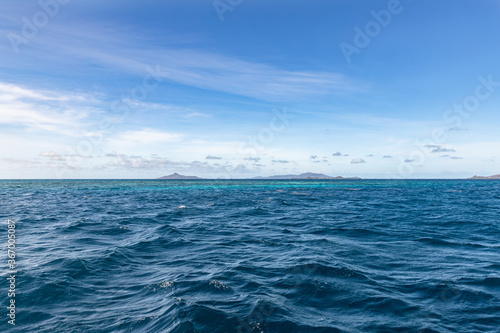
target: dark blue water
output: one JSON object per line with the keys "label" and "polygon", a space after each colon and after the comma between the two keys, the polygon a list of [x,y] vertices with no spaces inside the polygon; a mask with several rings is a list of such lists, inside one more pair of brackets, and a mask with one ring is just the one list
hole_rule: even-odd
{"label": "dark blue water", "polygon": [[[496,181],[0,181],[0,240],[3,245],[0,332],[422,332],[500,332],[500,182]],[[17,221],[16,327],[8,324],[6,268],[7,264],[7,222],[9,218]]]}

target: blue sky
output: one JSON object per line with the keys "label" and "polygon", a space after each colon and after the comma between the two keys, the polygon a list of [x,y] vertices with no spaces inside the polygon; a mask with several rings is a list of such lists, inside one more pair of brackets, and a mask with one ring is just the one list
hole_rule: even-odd
{"label": "blue sky", "polygon": [[98,1],[54,0],[16,2],[2,0],[0,6],[0,178],[153,178],[175,172],[205,177],[238,178],[265,175],[310,172],[370,178],[456,178],[500,173],[500,64],[500,1],[487,0],[399,1],[292,1],[226,0],[208,1]]}

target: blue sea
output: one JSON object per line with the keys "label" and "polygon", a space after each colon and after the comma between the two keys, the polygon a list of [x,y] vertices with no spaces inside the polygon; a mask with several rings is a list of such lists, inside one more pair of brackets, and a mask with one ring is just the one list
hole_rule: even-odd
{"label": "blue sea", "polygon": [[[135,180],[13,181],[0,181],[0,212],[2,252],[2,267],[0,332],[240,332],[500,332],[500,181],[418,180],[248,181],[234,180],[212,181],[177,181]],[[7,224],[9,219],[16,221],[16,303],[15,327],[8,322]]]}

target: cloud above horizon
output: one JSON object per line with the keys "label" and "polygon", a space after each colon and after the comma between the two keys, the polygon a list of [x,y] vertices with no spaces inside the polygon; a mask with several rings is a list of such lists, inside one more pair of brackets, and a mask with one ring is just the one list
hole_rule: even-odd
{"label": "cloud above horizon", "polygon": [[52,151],[48,151],[50,152],[42,152],[38,155],[42,157],[46,157],[50,158],[50,160],[64,161],[66,159],[65,156],[62,155]]}
{"label": "cloud above horizon", "polygon": [[262,159],[261,158],[255,157],[247,157],[249,158],[244,158],[244,160],[258,162]]}
{"label": "cloud above horizon", "polygon": [[457,152],[453,149],[450,149],[443,147],[439,145],[425,145],[425,147],[431,149],[431,153],[440,153],[453,152]]}
{"label": "cloud above horizon", "polygon": [[205,157],[205,159],[212,160],[221,160],[224,158],[211,155],[209,155]]}
{"label": "cloud above horizon", "polygon": [[228,178],[256,171],[240,163],[223,165],[197,161],[175,161],[168,158],[157,156],[149,158],[145,158],[141,156],[116,153],[107,153],[103,156],[98,158],[93,158],[95,161],[91,163],[82,163],[81,156],[71,156],[51,151],[49,152],[42,152],[38,155],[45,158],[51,162],[44,162],[35,160],[15,159],[2,158],[4,162],[29,168],[35,168],[46,167],[55,171],[55,174],[64,174],[69,170],[85,170],[89,171],[96,170],[129,170],[142,169],[156,171],[188,172],[196,174],[205,174],[212,175],[219,174]]}

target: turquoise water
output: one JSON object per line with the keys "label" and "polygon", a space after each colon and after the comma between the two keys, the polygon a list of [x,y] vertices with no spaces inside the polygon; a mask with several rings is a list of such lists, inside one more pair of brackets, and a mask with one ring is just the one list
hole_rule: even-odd
{"label": "turquoise water", "polygon": [[[8,324],[8,282],[4,283],[0,297],[4,311],[0,331],[27,332],[500,332],[500,182],[435,180],[403,181],[367,180],[345,181],[206,181],[80,180],[76,181],[0,181],[0,216],[5,254],[7,250],[7,219],[16,220],[16,327]],[[3,268],[9,259],[4,255]]]}

